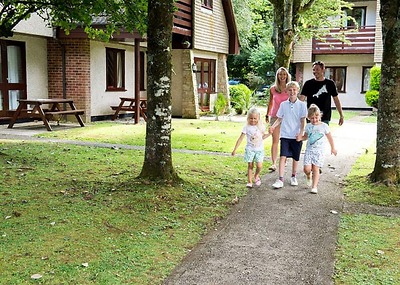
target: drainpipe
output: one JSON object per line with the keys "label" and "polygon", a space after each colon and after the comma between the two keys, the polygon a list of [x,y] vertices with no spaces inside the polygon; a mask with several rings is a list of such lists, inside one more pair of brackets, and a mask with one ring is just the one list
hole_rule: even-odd
{"label": "drainpipe", "polygon": [[62,91],[63,99],[66,99],[67,96],[66,91],[66,50],[65,45],[60,43],[62,51]]}
{"label": "drainpipe", "polygon": [[[60,43],[61,47],[62,55],[62,98],[65,99],[66,99],[67,95],[66,90],[66,49],[64,44]],[[63,110],[66,110],[66,103],[64,103],[63,106]],[[67,115],[64,115],[64,120],[68,119],[67,118]]]}
{"label": "drainpipe", "polygon": [[[55,27],[53,27],[53,39],[57,41],[57,42],[61,48],[62,58],[62,98],[65,99],[66,99],[67,94],[66,93],[66,51],[65,44],[64,44],[58,39],[57,34],[57,28]],[[63,106],[63,110],[66,110],[66,105],[64,102]],[[62,115],[64,116],[64,120],[66,120],[66,115]]]}
{"label": "drainpipe", "polygon": [[53,30],[53,39],[55,39],[61,48],[62,56],[62,98],[65,99],[66,99],[67,94],[66,93],[66,51],[65,44],[64,44],[58,39],[57,34],[57,28],[54,27]]}
{"label": "drainpipe", "polygon": [[134,69],[135,75],[135,86],[134,90],[135,106],[135,119],[134,117],[135,124],[138,124],[140,120],[140,111],[139,113],[140,107],[140,72],[141,74],[140,65],[140,39],[136,38],[135,41],[134,53],[135,61],[135,65]]}

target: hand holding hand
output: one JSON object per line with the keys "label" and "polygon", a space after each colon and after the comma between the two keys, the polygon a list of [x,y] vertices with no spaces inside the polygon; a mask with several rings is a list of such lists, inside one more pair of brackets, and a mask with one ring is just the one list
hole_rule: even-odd
{"label": "hand holding hand", "polygon": [[271,126],[269,129],[269,134],[273,134],[273,133],[275,129],[275,127]]}

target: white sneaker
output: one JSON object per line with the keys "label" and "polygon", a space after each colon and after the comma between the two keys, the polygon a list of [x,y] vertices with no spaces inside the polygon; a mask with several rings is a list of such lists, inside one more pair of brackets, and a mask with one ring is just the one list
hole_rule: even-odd
{"label": "white sneaker", "polygon": [[309,187],[313,186],[312,185],[312,177],[311,173],[308,177],[306,174],[306,185]]}
{"label": "white sneaker", "polygon": [[275,180],[277,181],[271,186],[274,187],[276,189],[282,188],[284,185],[283,181],[282,181],[279,179]]}
{"label": "white sneaker", "polygon": [[318,192],[317,188],[312,188],[310,192],[313,194],[317,194]]}
{"label": "white sneaker", "polygon": [[293,186],[297,186],[298,185],[298,181],[297,181],[296,177],[291,177],[290,182],[291,180],[291,185]]}

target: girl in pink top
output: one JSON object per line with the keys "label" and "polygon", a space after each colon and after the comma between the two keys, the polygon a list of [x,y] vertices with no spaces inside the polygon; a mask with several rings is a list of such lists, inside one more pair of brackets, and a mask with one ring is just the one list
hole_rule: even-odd
{"label": "girl in pink top", "polygon": [[[291,76],[286,68],[281,67],[276,71],[275,81],[274,85],[270,89],[270,96],[269,101],[266,118],[266,123],[272,125],[276,120],[278,115],[276,115],[281,103],[286,100],[290,97],[286,91],[286,84],[291,80]],[[277,126],[272,134],[272,139],[271,154],[272,164],[269,169],[270,171],[274,171],[277,169],[276,165],[278,157],[278,150],[280,134],[280,126]]]}

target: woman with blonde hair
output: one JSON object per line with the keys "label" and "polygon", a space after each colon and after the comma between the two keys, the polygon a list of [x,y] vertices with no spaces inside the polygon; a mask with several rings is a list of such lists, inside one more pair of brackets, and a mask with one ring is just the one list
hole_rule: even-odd
{"label": "woman with blonde hair", "polygon": [[[288,100],[289,96],[286,90],[286,84],[291,81],[291,76],[287,69],[283,67],[281,67],[276,71],[275,82],[271,87],[270,90],[269,104],[268,105],[266,119],[266,123],[272,126],[277,119],[277,113],[281,103],[284,101]],[[272,164],[269,169],[271,171],[275,171],[277,168],[276,164],[278,159],[278,150],[280,135],[280,126],[278,125],[274,130],[272,134],[272,139],[271,154]]]}

